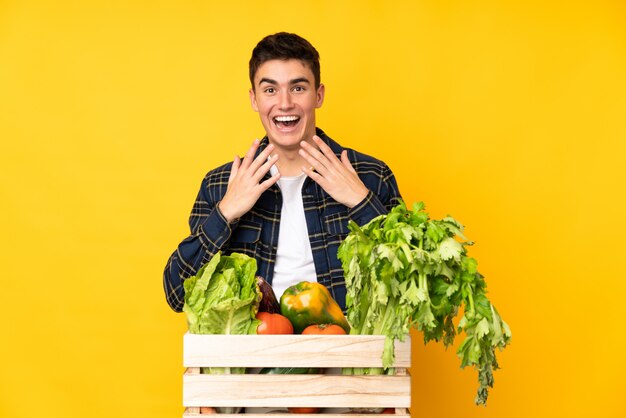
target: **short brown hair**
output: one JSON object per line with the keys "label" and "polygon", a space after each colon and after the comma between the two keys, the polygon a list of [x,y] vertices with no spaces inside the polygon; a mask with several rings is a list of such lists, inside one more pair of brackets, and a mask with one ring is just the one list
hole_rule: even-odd
{"label": "short brown hair", "polygon": [[257,71],[260,66],[267,61],[277,59],[282,60],[297,59],[308,65],[314,76],[316,90],[321,84],[320,75],[319,53],[307,40],[293,33],[280,32],[275,34],[266,36],[257,44],[252,53],[252,56],[249,62],[249,75],[253,90],[254,88],[254,78]]}

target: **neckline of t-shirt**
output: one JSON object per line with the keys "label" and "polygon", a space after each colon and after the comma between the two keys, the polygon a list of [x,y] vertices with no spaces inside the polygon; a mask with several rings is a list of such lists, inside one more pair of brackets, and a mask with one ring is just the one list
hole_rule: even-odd
{"label": "neckline of t-shirt", "polygon": [[[302,173],[296,176],[281,176],[279,180],[280,181],[294,182],[302,180],[307,175],[304,173]],[[270,168],[270,173],[273,177],[278,171],[277,167],[273,164]]]}
{"label": "neckline of t-shirt", "polygon": [[297,176],[281,176],[281,177],[279,180],[279,181],[296,182],[301,180],[307,175],[303,173]]}

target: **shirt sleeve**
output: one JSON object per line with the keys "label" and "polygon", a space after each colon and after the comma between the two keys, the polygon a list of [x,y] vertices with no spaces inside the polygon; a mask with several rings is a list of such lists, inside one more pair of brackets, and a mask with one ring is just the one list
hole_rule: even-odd
{"label": "shirt sleeve", "polygon": [[174,311],[181,312],[184,304],[184,292],[183,283],[185,279],[196,274],[200,267],[211,259],[211,257],[224,247],[229,241],[234,225],[229,223],[220,211],[216,202],[212,197],[210,191],[217,192],[217,186],[208,184],[207,177],[202,183],[198,196],[195,202],[189,220],[191,234],[181,242],[174,253],[170,256],[164,271],[163,284],[167,302]]}
{"label": "shirt sleeve", "polygon": [[356,222],[358,225],[362,226],[378,216],[386,214],[395,206],[400,203],[401,197],[394,175],[387,165],[383,163],[379,175],[375,177],[375,180],[367,179],[365,184],[369,191],[366,197],[358,204],[349,211],[349,218]]}

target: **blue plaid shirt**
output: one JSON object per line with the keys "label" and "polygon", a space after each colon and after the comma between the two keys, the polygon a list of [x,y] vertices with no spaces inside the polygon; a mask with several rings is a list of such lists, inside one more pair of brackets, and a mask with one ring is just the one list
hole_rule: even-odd
{"label": "blue plaid shirt", "polygon": [[[169,259],[164,272],[163,284],[167,301],[171,308],[178,312],[182,311],[184,300],[183,280],[193,275],[220,250],[226,254],[237,252],[247,254],[257,260],[257,273],[271,284],[273,275],[278,240],[282,201],[280,189],[275,184],[264,192],[251,210],[234,223],[228,223],[216,206],[226,193],[232,162],[208,172],[202,182],[200,190],[192,209],[189,221],[191,234],[181,242]],[[350,162],[369,191],[364,200],[351,209],[337,202],[316,183],[307,177],[301,189],[308,233],[318,282],[326,286],[340,306],[345,309],[346,290],[341,263],[337,256],[338,247],[348,232],[347,224],[350,219],[362,226],[375,217],[389,212],[391,208],[399,203],[400,195],[394,175],[386,164],[374,158],[346,148]],[[317,134],[332,150],[339,157],[344,148],[330,138],[318,127]],[[257,156],[269,143],[265,136],[257,151]]]}

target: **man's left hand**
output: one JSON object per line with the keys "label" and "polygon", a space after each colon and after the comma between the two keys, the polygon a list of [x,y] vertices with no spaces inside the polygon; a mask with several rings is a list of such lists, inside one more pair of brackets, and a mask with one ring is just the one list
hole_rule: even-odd
{"label": "man's left hand", "polygon": [[322,141],[317,135],[313,135],[313,141],[319,149],[304,141],[301,142],[300,155],[311,165],[308,167],[301,167],[302,171],[323,188],[333,199],[349,208],[352,208],[362,201],[367,195],[369,191],[361,180],[348,159],[346,150],[342,151],[340,161],[327,144]]}

